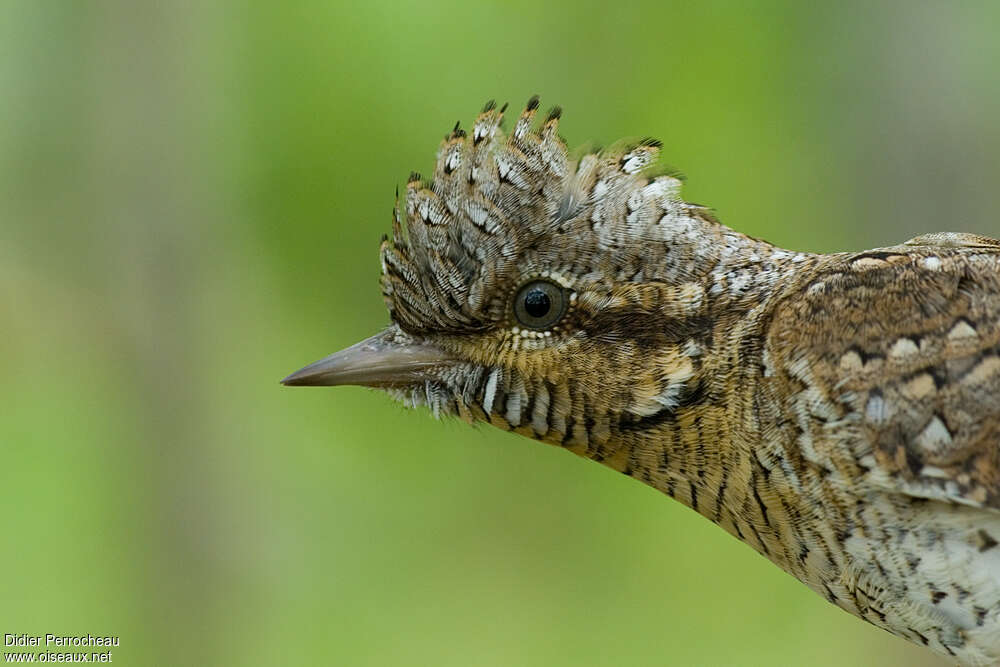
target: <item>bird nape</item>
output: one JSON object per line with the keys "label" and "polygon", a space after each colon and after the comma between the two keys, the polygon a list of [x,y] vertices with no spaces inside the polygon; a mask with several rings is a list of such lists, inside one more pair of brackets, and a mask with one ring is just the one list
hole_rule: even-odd
{"label": "bird nape", "polygon": [[364,385],[383,389],[409,405],[480,421],[568,449],[655,487],[718,524],[839,607],[893,633],[971,666],[1000,660],[1000,241],[966,234],[933,233],[890,248],[827,255],[787,251],[726,228],[704,207],[681,200],[679,179],[657,167],[660,142],[647,139],[572,158],[558,132],[559,108],[536,123],[538,99],[532,98],[507,136],[500,127],[505,109],[488,102],[468,134],[457,125],[439,147],[432,181],[412,174],[389,237],[381,242],[382,293],[392,319],[385,331],[285,377],[284,385]]}

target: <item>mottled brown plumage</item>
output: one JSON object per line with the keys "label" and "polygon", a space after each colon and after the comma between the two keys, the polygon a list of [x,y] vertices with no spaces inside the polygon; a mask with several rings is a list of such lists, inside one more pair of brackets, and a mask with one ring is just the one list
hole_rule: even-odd
{"label": "mottled brown plumage", "polygon": [[679,180],[655,170],[659,143],[648,139],[571,159],[557,133],[558,108],[536,127],[534,98],[505,138],[500,128],[503,110],[488,104],[468,135],[457,126],[441,145],[432,182],[413,176],[405,192],[405,225],[397,214],[392,237],[382,242],[382,289],[393,322],[384,332],[287,377],[286,384],[362,384],[384,388],[408,404],[484,422],[569,449],[640,480],[683,502],[738,537],[830,601],[863,619],[965,664],[994,664],[1000,657],[1000,241],[963,234],[931,234],[892,248],[823,255],[786,251],[719,225],[705,208],[681,201]]}

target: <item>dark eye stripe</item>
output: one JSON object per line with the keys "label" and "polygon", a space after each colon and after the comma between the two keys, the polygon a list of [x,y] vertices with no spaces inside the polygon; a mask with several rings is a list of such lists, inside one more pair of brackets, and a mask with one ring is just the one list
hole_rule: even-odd
{"label": "dark eye stripe", "polygon": [[515,317],[519,324],[526,328],[539,331],[548,330],[558,323],[565,313],[568,299],[565,290],[558,285],[546,280],[534,280],[522,286],[515,295],[513,306]]}

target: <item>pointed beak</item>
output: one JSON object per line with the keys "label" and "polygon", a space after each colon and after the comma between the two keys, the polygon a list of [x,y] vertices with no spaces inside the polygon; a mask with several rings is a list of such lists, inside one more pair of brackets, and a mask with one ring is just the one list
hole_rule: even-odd
{"label": "pointed beak", "polygon": [[455,359],[436,347],[424,344],[395,342],[387,330],[306,366],[283,379],[281,383],[287,386],[315,386],[356,385],[382,388],[408,386],[429,379],[432,370],[453,363]]}

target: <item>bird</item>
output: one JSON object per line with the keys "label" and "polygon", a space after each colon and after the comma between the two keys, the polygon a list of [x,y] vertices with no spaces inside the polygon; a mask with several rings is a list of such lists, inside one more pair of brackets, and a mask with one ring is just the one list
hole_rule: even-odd
{"label": "bird", "polygon": [[573,154],[559,134],[560,107],[541,115],[535,95],[506,132],[502,122],[508,105],[485,104],[468,133],[457,124],[439,145],[432,179],[411,173],[402,200],[397,189],[391,235],[382,237],[380,287],[391,323],[376,335],[300,369],[281,381],[290,386],[358,385],[383,390],[404,404],[470,422],[484,422],[592,459],[663,492],[714,522],[835,605],[861,619],[964,665],[1000,664],[1000,240],[954,231],[922,235],[889,248],[825,254],[787,250],[728,228],[707,207],[682,200],[680,175],[659,164],[662,143],[649,137]]}

